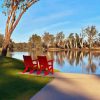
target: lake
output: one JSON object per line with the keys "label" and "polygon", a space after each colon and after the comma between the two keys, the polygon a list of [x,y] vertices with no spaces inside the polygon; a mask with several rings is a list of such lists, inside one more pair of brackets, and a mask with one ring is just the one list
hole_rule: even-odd
{"label": "lake", "polygon": [[38,55],[46,55],[48,59],[48,60],[53,59],[54,59],[54,68],[57,69],[62,72],[69,73],[78,73],[91,74],[95,74],[100,75],[100,51],[94,51],[96,52],[92,51],[91,52],[87,51],[82,52],[80,51],[69,51],[63,52],[65,51],[55,52],[47,52],[37,51],[35,52],[14,52],[10,53],[10,57],[19,59],[23,60],[23,55],[31,55],[32,59],[36,59]]}

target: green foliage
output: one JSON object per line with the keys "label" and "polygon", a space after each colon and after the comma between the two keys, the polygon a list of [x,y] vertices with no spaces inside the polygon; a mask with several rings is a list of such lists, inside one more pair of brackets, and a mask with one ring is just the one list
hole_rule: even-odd
{"label": "green foliage", "polygon": [[51,39],[51,34],[49,32],[45,32],[43,36],[43,41],[49,43]]}
{"label": "green foliage", "polygon": [[13,43],[13,49],[16,51],[24,51],[28,50],[28,43],[24,43],[26,42],[22,43]]}
{"label": "green foliage", "polygon": [[66,37],[65,36],[63,32],[60,32],[56,34],[56,40],[57,42],[60,41],[64,41],[62,40]]}
{"label": "green foliage", "polygon": [[76,32],[75,36],[77,44],[78,43],[80,42],[80,38],[78,34]]}
{"label": "green foliage", "polygon": [[73,38],[74,37],[74,33],[70,33],[68,37],[69,38]]}
{"label": "green foliage", "polygon": [[54,45],[53,44],[55,39],[54,35],[50,34],[49,32],[45,32],[43,36],[43,41],[46,46]]}
{"label": "green foliage", "polygon": [[95,36],[97,32],[97,30],[95,26],[91,26],[91,27],[88,26],[85,30],[86,33],[89,38],[91,38]]}
{"label": "green foliage", "polygon": [[4,7],[8,9],[11,9],[12,5],[17,6],[18,4],[18,8],[16,9],[27,9],[28,5],[29,2],[33,2],[33,1],[37,2],[39,0],[4,0],[2,7]]}
{"label": "green foliage", "polygon": [[36,48],[41,46],[41,37],[36,34],[33,34],[31,38],[30,36],[29,42],[30,42],[32,46]]}
{"label": "green foliage", "polygon": [[30,41],[34,42],[35,43],[41,42],[41,37],[36,34],[33,34],[31,38],[30,37]]}

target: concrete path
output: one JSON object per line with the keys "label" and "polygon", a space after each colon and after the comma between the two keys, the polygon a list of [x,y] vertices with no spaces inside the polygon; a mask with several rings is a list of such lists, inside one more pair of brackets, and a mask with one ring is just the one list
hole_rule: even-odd
{"label": "concrete path", "polygon": [[57,72],[54,75],[55,79],[54,79],[49,83],[34,96],[29,100],[100,100],[100,76],[92,75],[75,74],[68,74]]}

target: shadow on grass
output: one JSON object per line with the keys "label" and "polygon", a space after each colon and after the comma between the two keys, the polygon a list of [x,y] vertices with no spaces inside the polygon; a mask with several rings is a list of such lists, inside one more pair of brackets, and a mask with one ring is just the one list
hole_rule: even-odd
{"label": "shadow on grass", "polygon": [[2,76],[4,77],[0,76],[0,100],[9,100],[7,99],[12,100],[12,99],[15,100],[23,100],[24,96],[26,99],[26,100],[30,100],[28,99],[35,94],[37,92],[43,87],[51,80],[50,78],[38,77],[34,77],[30,75],[22,75],[24,76],[20,75],[13,76],[11,75],[4,75]]}
{"label": "shadow on grass", "polygon": [[24,65],[23,61],[17,59],[13,59],[9,57],[0,57],[0,67],[5,68],[9,68],[14,69],[23,70],[24,69]]}
{"label": "shadow on grass", "polygon": [[23,62],[16,59],[14,59],[7,57],[0,57],[0,100],[29,100],[29,98],[39,91],[42,88],[50,81],[52,80],[52,78],[36,77],[37,76],[27,75],[19,75],[15,73],[18,73],[18,71],[22,71],[24,69],[24,65]]}

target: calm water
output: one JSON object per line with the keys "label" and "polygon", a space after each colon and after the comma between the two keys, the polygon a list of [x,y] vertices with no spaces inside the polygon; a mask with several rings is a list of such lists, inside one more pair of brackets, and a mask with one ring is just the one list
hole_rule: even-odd
{"label": "calm water", "polygon": [[58,52],[45,52],[40,51],[36,52],[30,52],[32,53],[26,52],[14,52],[9,55],[13,58],[15,58],[23,60],[23,55],[31,55],[32,57],[32,59],[36,59],[37,57],[37,55],[46,55],[48,59],[48,60],[53,59],[54,59],[54,68],[60,70],[61,72],[72,73],[78,73],[93,74],[99,74],[100,76],[100,51],[96,52],[88,52],[74,51]]}

